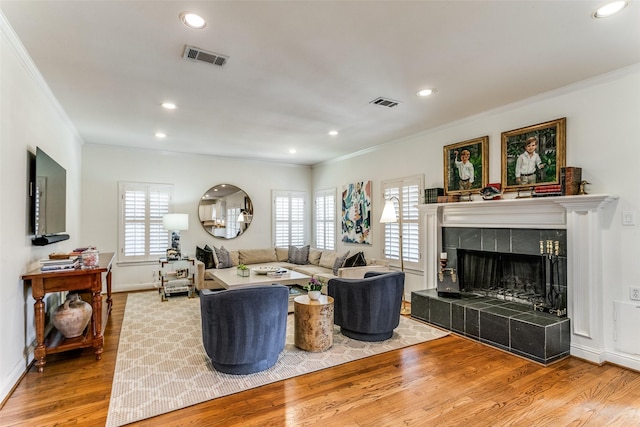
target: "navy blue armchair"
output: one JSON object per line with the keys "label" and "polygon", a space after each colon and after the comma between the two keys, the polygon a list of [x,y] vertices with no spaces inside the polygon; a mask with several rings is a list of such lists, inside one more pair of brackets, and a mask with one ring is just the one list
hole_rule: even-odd
{"label": "navy blue armchair", "polygon": [[367,272],[364,279],[347,279],[335,278],[328,281],[327,295],[334,297],[334,324],[341,326],[341,333],[347,337],[362,341],[381,341],[391,338],[394,329],[399,325],[399,321],[404,285],[405,274],[401,272],[389,272],[385,273],[373,272]]}
{"label": "navy blue armchair", "polygon": [[201,290],[200,295],[203,345],[215,369],[228,374],[249,374],[267,369],[274,365],[285,346],[289,289],[282,285],[266,285],[230,290],[217,291]]}

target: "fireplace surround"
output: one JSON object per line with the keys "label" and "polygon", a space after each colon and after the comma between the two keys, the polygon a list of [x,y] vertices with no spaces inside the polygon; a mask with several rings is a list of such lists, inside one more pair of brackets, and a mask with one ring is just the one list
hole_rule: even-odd
{"label": "fireplace surround", "polygon": [[[617,200],[618,196],[607,194],[584,195],[521,199],[511,199],[418,205],[422,237],[422,256],[424,272],[424,289],[435,294],[439,268],[439,256],[442,251],[450,249],[449,242],[444,240],[442,230],[452,228],[480,230],[481,234],[490,229],[507,230],[517,234],[519,230],[535,230],[539,233],[551,233],[553,237],[525,239],[533,245],[540,240],[562,240],[555,237],[558,232],[566,234],[566,244],[560,256],[565,256],[567,317],[570,321],[570,354],[597,363],[603,363],[604,357],[601,350],[604,346],[604,337],[601,329],[603,312],[600,296],[603,288],[601,235],[603,226],[603,212]],[[515,239],[519,243],[525,240]]]}

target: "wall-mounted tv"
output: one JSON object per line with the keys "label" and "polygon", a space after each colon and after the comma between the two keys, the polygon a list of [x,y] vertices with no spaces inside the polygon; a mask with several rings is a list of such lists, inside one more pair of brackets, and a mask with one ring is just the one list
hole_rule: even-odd
{"label": "wall-mounted tv", "polygon": [[31,230],[34,235],[33,244],[40,246],[69,239],[69,235],[64,233],[66,229],[66,170],[37,146],[34,165],[32,171],[30,182],[31,208]]}

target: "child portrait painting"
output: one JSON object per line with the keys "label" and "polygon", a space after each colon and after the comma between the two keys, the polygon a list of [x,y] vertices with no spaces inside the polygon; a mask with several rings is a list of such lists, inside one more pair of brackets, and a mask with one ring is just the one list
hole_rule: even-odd
{"label": "child portrait painting", "polygon": [[444,147],[444,173],[445,193],[448,195],[461,194],[469,194],[473,192],[477,192],[487,185],[488,169],[488,136],[473,139],[449,145]]}
{"label": "child portrait painting", "polygon": [[566,118],[555,120],[502,133],[502,188],[506,191],[513,191],[551,184],[559,184],[559,174],[561,169],[565,164],[565,140]]}

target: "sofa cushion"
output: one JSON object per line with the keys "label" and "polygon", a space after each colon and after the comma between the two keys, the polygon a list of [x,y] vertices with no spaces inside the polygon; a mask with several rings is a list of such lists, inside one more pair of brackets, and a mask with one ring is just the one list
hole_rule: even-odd
{"label": "sofa cushion", "polygon": [[196,247],[196,259],[200,261],[205,265],[205,269],[215,268],[214,256],[213,255],[214,251],[206,245],[204,248]]}
{"label": "sofa cushion", "polygon": [[327,268],[332,270],[336,259],[338,255],[336,252],[328,251],[322,251],[322,252],[318,265],[322,267]]}
{"label": "sofa cushion", "polygon": [[347,251],[347,252],[340,256],[336,257],[332,270],[334,275],[338,275],[338,270],[344,266],[345,261],[348,256],[350,251]]}
{"label": "sofa cushion", "polygon": [[275,249],[277,261],[280,262],[287,262],[288,260],[288,253],[289,249],[288,248],[284,248],[276,247]]}
{"label": "sofa cushion", "polygon": [[233,265],[229,252],[222,245],[219,249],[214,246],[214,250],[218,261],[217,268],[229,268],[233,266]]}
{"label": "sofa cushion", "polygon": [[319,265],[320,259],[323,251],[319,249],[310,248],[309,250],[309,254],[308,259],[309,264],[318,265]]}
{"label": "sofa cushion", "polygon": [[264,263],[273,262],[277,262],[276,251],[272,248],[265,249],[240,249],[238,252],[239,262],[246,265]]}
{"label": "sofa cushion", "polygon": [[306,245],[299,248],[294,246],[289,246],[288,253],[288,262],[299,265],[303,265],[308,264],[308,259],[310,246]]}
{"label": "sofa cushion", "polygon": [[366,266],[367,264],[365,257],[362,251],[357,253],[347,258],[344,263],[343,267],[355,267]]}

